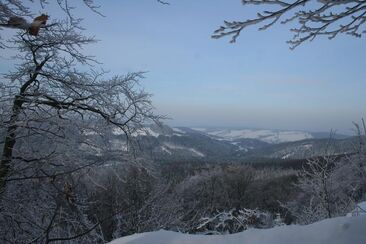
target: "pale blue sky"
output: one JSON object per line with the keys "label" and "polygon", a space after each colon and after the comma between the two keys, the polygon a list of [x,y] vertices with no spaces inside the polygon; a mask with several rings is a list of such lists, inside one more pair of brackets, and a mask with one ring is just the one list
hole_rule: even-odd
{"label": "pale blue sky", "polygon": [[365,116],[366,98],[366,71],[365,67],[366,47],[365,39],[358,39],[343,36],[333,40],[319,39],[290,51],[286,42],[291,36],[287,26],[278,26],[265,32],[258,32],[255,26],[243,32],[236,44],[229,44],[228,39],[214,40],[209,37],[224,19],[233,20],[244,19],[254,15],[253,9],[242,6],[240,0],[170,0],[171,5],[162,5],[153,0],[111,0],[98,2],[102,5],[101,11],[106,17],[97,16],[83,7],[77,8],[80,15],[85,18],[84,25],[88,33],[95,35],[101,42],[86,49],[87,53],[95,55],[112,74],[123,74],[130,71],[148,71],[144,84],[147,91],[154,94],[153,100],[157,111],[172,118],[167,124],[187,126],[228,126],[258,128],[295,129],[318,131],[328,131],[332,128],[344,133],[352,127],[352,121]]}

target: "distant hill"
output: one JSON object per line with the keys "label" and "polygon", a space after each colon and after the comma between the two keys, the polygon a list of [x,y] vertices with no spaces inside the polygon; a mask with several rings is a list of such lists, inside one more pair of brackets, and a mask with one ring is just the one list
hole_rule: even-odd
{"label": "distant hill", "polygon": [[245,139],[257,139],[269,143],[279,143],[291,141],[296,141],[313,138],[313,137],[309,132],[297,131],[272,130],[264,129],[217,129],[195,128],[191,128],[193,129],[207,134],[215,138],[222,139],[230,140]]}
{"label": "distant hill", "polygon": [[[283,160],[302,159],[317,156],[324,155],[324,153],[337,154],[354,152],[358,142],[358,138],[339,135],[332,138],[342,138],[338,139],[329,140],[329,133],[319,133],[315,134],[301,131],[238,129],[214,129],[179,127],[172,128],[166,125],[160,126],[152,125],[154,126],[148,126],[133,134],[133,136],[140,150],[139,156],[146,157],[158,162],[171,161],[179,161],[196,160],[213,163],[217,162],[221,163],[228,162],[254,162],[258,159],[276,159]],[[110,135],[110,149],[116,151],[127,151],[126,139],[120,131],[114,130]]]}
{"label": "distant hill", "polygon": [[[281,130],[259,129],[241,129],[219,128],[218,129],[212,128],[205,128],[201,127],[199,128],[190,128],[192,129],[219,139],[233,140],[240,139],[257,139],[265,142],[274,144],[286,142],[290,142],[316,138],[317,139],[329,138],[330,134],[329,132],[310,132],[295,130]],[[344,135],[336,134],[332,136],[335,139],[343,139],[349,137]]]}
{"label": "distant hill", "polygon": [[[320,139],[326,139],[330,137],[330,132],[311,132],[311,136],[312,134],[313,138]],[[332,138],[337,139],[344,139],[352,137],[350,136],[337,133],[333,134],[332,133]]]}

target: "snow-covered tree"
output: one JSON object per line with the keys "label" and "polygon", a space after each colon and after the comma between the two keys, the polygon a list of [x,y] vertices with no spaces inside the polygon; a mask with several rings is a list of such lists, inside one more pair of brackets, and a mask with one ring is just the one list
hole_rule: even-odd
{"label": "snow-covered tree", "polygon": [[[103,164],[107,158],[99,148],[95,148],[89,138],[87,133],[101,134],[107,129],[111,130],[118,128],[127,138],[146,123],[157,121],[160,117],[153,114],[150,96],[139,85],[139,80],[144,76],[140,72],[111,77],[99,70],[97,61],[83,53],[83,47],[94,42],[94,38],[85,36],[82,31],[81,20],[75,17],[71,2],[66,0],[54,2],[66,13],[63,17],[56,18],[50,13],[50,23],[42,28],[37,37],[20,30],[4,42],[10,53],[14,53],[13,61],[17,65],[0,80],[0,129],[2,153],[0,164],[0,230],[1,242],[21,243],[36,242],[65,242],[77,239],[81,242],[94,243],[103,239],[97,230],[104,219],[90,219],[86,212],[88,206],[87,195],[81,181],[83,173],[91,167]],[[5,21],[11,16],[33,17],[31,9],[27,4],[51,4],[42,0],[38,2],[0,1],[0,21]],[[85,4],[95,11],[92,0],[84,0]]]}
{"label": "snow-covered tree", "polygon": [[[242,31],[250,26],[259,26],[259,30],[265,30],[278,23],[285,24],[291,24],[295,23],[295,27],[291,27],[291,30],[294,34],[292,39],[288,41],[292,49],[306,41],[311,41],[317,37],[324,36],[332,39],[341,34],[345,34],[360,38],[365,31],[366,12],[365,14],[366,1],[359,1],[355,0],[347,1],[342,1],[320,0],[315,1],[307,0],[291,0],[287,1],[275,0],[242,0],[242,4],[246,7],[250,5],[255,5],[262,7],[262,11],[257,13],[257,15],[242,21],[225,21],[223,26],[217,29],[212,36],[214,38],[220,38],[226,36],[231,36],[231,42],[235,42]],[[256,12],[259,9],[253,7]]]}
{"label": "snow-covered tree", "polygon": [[354,207],[355,193],[356,195],[359,185],[354,175],[354,168],[351,162],[346,159],[340,159],[334,156],[326,156],[309,160],[300,174],[298,183],[296,185],[299,190],[299,194],[296,200],[287,204],[287,207],[296,218],[299,223],[304,224],[312,223],[322,219],[345,215],[348,211]]}
{"label": "snow-covered tree", "polygon": [[196,227],[196,232],[204,234],[224,234],[235,233],[243,231],[249,228],[270,228],[274,225],[273,221],[273,217],[270,213],[257,210],[245,209],[231,209],[233,210],[215,213],[214,215],[209,217],[205,217],[200,220],[201,223]]}

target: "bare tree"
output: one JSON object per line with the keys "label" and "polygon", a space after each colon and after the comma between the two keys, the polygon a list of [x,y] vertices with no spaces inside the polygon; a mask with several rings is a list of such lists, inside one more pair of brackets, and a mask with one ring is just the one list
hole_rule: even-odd
{"label": "bare tree", "polygon": [[14,157],[21,157],[21,155],[14,155],[14,148],[17,138],[21,134],[18,130],[29,130],[33,133],[60,136],[56,131],[62,131],[59,123],[54,124],[52,129],[44,128],[45,124],[54,122],[50,117],[57,117],[64,121],[75,121],[75,115],[86,121],[101,119],[121,129],[127,136],[149,119],[156,120],[157,116],[153,115],[148,93],[135,89],[143,73],[134,73],[123,76],[117,76],[110,79],[104,79],[103,74],[91,70],[84,72],[77,70],[78,65],[86,64],[93,59],[82,54],[78,49],[83,45],[93,42],[92,38],[84,37],[75,31],[74,23],[59,22],[56,26],[50,28],[40,36],[36,38],[21,34],[18,39],[14,39],[13,43],[23,55],[18,54],[17,58],[24,60],[14,71],[6,76],[3,84],[3,103],[8,105],[7,114],[8,119],[3,124],[6,128],[6,132],[0,166],[0,190],[2,190]]}
{"label": "bare tree", "polygon": [[[6,75],[1,83],[2,101],[3,107],[1,116],[2,127],[7,130],[4,142],[4,148],[0,168],[0,190],[12,159],[16,138],[15,134],[18,128],[35,130],[36,126],[30,127],[30,123],[47,123],[51,121],[50,117],[55,116],[62,120],[72,122],[76,114],[84,121],[89,121],[100,118],[109,124],[119,127],[127,136],[133,132],[133,128],[141,126],[145,119],[155,121],[160,117],[153,115],[151,103],[149,99],[150,95],[141,90],[136,89],[140,78],[144,77],[142,73],[133,73],[123,76],[118,76],[108,79],[104,77],[105,72],[96,72],[91,65],[97,63],[92,57],[84,55],[81,51],[82,46],[95,42],[93,38],[83,36],[80,32],[80,19],[74,18],[71,11],[73,9],[67,0],[62,0],[56,2],[67,14],[68,19],[51,24],[39,37],[32,37],[20,31],[16,37],[9,40],[7,46],[19,53],[14,58],[21,62],[14,71]],[[30,8],[21,2],[13,1],[1,1],[0,16],[2,21],[11,16],[31,16]],[[92,0],[82,0],[86,5],[95,12],[98,8]],[[87,66],[84,72],[78,71],[80,65]],[[39,0],[41,6],[49,3],[47,1]],[[37,116],[43,117],[42,113],[48,115],[40,120]],[[37,117],[31,119],[31,115]]]}
{"label": "bare tree", "polygon": [[341,159],[334,156],[328,156],[319,157],[309,160],[300,174],[298,183],[295,185],[299,188],[299,193],[295,201],[290,202],[286,206],[295,217],[300,224],[309,224],[320,220],[344,215],[355,206],[355,195],[361,186],[358,177],[352,176],[358,171],[353,162],[345,158]]}
{"label": "bare tree", "polygon": [[327,36],[330,40],[340,34],[345,34],[360,38],[365,31],[364,26],[366,19],[366,1],[342,1],[320,0],[315,1],[305,0],[293,0],[289,1],[271,0],[241,0],[245,6],[252,5],[256,5],[263,6],[263,11],[257,13],[256,17],[241,21],[225,21],[223,26],[217,29],[212,36],[214,38],[220,38],[226,36],[231,36],[231,43],[235,42],[237,38],[246,27],[261,25],[258,30],[265,30],[278,23],[285,24],[296,22],[297,26],[290,29],[294,34],[292,39],[288,41],[292,50],[306,41],[311,41],[317,37],[322,36]]}
{"label": "bare tree", "polygon": [[[33,0],[24,1],[2,0],[0,3],[0,32],[5,28],[12,28],[24,30],[28,28],[31,21],[35,16],[35,14],[32,10],[31,6],[35,6],[38,4],[39,8],[44,9],[44,7],[50,3],[49,1],[45,0],[31,1]],[[78,18],[75,18],[72,12],[74,8],[70,0],[58,0],[53,3],[58,5],[66,14],[70,20],[78,21]],[[101,14],[98,10],[99,6],[95,4],[95,0],[79,0],[82,2],[91,10],[101,15]],[[2,40],[2,39],[0,34],[0,48],[7,48],[7,40]],[[42,26],[42,28],[47,28],[47,26]]]}
{"label": "bare tree", "polygon": [[[97,68],[98,63],[93,57],[85,55],[82,51],[84,46],[95,42],[94,38],[83,36],[80,19],[74,18],[72,10],[67,0],[56,1],[66,14],[65,19],[52,19],[50,24],[44,27],[37,36],[32,36],[22,30],[6,41],[6,47],[16,53],[13,58],[17,63],[13,70],[4,76],[0,82],[0,134],[3,139],[0,143],[3,149],[0,164],[0,230],[1,242],[22,243],[32,243],[69,242],[76,239],[81,242],[94,243],[103,239],[98,230],[100,222],[106,220],[92,220],[85,214],[88,204],[85,191],[81,181],[83,173],[91,167],[101,166],[113,156],[118,161],[124,157],[120,150],[120,156],[103,154],[103,146],[90,139],[90,134],[103,134],[106,130],[122,132],[127,140],[147,123],[156,122],[161,118],[154,114],[149,94],[140,87],[139,82],[144,76],[141,72],[131,73],[121,76],[108,77],[107,73]],[[21,2],[8,0],[0,2],[0,21],[4,21],[10,16],[18,16],[29,17],[33,15],[28,7]],[[97,11],[92,0],[82,1],[93,10]],[[48,4],[48,1],[40,0],[40,4]]]}

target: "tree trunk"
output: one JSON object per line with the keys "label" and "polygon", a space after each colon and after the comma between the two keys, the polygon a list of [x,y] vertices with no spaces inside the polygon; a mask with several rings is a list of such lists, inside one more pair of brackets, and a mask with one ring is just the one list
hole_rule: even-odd
{"label": "tree trunk", "polygon": [[30,79],[25,82],[20,88],[19,94],[15,96],[12,109],[12,114],[10,118],[9,125],[7,129],[6,136],[4,141],[3,152],[1,157],[0,168],[0,194],[2,194],[5,189],[6,179],[8,175],[13,155],[13,149],[16,142],[16,134],[18,118],[22,110],[22,106],[25,101],[24,99],[24,95],[27,89],[37,78],[39,72],[45,64],[49,59],[51,57],[47,57],[39,64],[36,63],[35,72],[31,75]]}
{"label": "tree trunk", "polygon": [[14,102],[13,101],[12,113],[7,130],[3,148],[3,151],[0,164],[0,194],[2,194],[3,193],[5,189],[6,179],[8,175],[13,155],[13,149],[16,142],[16,137],[17,123],[18,117],[21,111],[23,103],[24,103],[23,98],[22,100],[20,96],[16,96]]}

